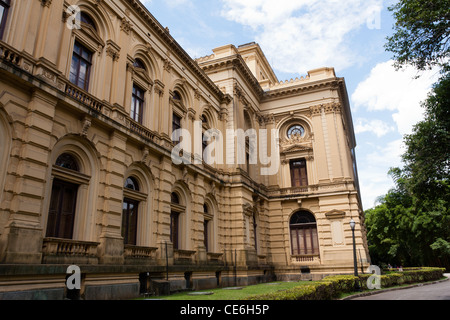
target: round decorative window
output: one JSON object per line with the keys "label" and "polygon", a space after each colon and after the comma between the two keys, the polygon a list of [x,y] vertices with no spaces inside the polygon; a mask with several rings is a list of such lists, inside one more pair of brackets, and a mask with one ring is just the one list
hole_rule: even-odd
{"label": "round decorative window", "polygon": [[305,134],[305,130],[303,126],[299,125],[294,125],[289,128],[287,132],[287,135],[289,139],[296,137],[303,137]]}

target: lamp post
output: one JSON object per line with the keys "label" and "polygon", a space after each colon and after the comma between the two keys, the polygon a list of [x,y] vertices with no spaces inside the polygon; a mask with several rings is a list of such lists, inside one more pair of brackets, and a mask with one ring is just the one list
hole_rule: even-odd
{"label": "lamp post", "polygon": [[357,280],[356,278],[355,289],[357,291],[361,291],[360,284],[359,286],[359,281],[357,265],[356,245],[355,238],[355,226],[356,224],[354,220],[352,219],[351,218],[350,225],[352,231],[353,247],[354,271],[354,276],[358,278]]}

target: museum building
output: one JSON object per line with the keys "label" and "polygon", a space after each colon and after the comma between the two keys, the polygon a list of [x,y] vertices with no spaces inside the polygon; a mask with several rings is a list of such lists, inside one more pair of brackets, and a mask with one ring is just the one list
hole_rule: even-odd
{"label": "museum building", "polygon": [[[354,230],[358,268],[363,271],[370,263],[355,158],[356,143],[345,79],[336,76],[334,69],[326,67],[308,71],[306,76],[280,82],[258,44],[228,45],[213,49],[211,55],[193,60],[139,0],[0,0],[0,191],[0,299],[129,299],[140,295],[253,284],[268,281],[318,279],[331,274],[352,274],[354,266],[353,234],[349,221],[357,222]],[[79,266],[81,287],[74,290],[67,288],[68,266]],[[174,163],[173,150],[181,142],[194,147],[178,154],[189,161]],[[194,133],[199,130],[205,138],[210,131],[222,133],[228,143],[220,143],[218,136],[197,140]],[[172,134],[178,129],[192,133],[192,140]],[[244,143],[236,143],[240,130],[244,133]],[[276,163],[276,171],[265,170]]]}

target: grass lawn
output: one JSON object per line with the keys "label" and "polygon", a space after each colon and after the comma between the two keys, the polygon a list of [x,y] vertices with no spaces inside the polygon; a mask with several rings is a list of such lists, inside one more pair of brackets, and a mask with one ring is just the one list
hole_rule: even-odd
{"label": "grass lawn", "polygon": [[[260,284],[242,287],[242,289],[238,290],[234,290],[225,288],[221,288],[208,290],[192,291],[176,293],[169,296],[154,297],[154,299],[173,300],[238,300],[242,299],[251,295],[268,293],[275,292],[280,290],[284,290],[303,285],[310,284],[312,283],[309,281],[300,281],[296,282],[276,282]],[[189,293],[200,293],[202,292],[212,292],[212,295],[189,295]],[[146,299],[153,299],[151,297]]]}

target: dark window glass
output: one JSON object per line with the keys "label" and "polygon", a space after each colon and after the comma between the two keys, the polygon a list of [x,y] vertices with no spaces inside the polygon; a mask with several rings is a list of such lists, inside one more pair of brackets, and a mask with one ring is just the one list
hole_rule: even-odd
{"label": "dark window glass", "polygon": [[204,228],[204,245],[207,253],[209,251],[208,230],[209,220],[204,220],[203,226]]}
{"label": "dark window glass", "polygon": [[8,13],[10,6],[10,0],[0,0],[0,39],[2,39],[6,24]]}
{"label": "dark window glass", "polygon": [[139,68],[140,68],[145,70],[145,68],[146,70],[145,65],[142,60],[138,59],[135,59],[133,66]]}
{"label": "dark window glass", "polygon": [[178,91],[175,91],[173,95],[173,100],[181,101],[181,96]]}
{"label": "dark window glass", "polygon": [[178,245],[179,239],[179,213],[177,212],[171,212],[170,223],[170,239],[173,245],[174,250],[179,248],[179,243]]}
{"label": "dark window glass", "polygon": [[68,169],[75,171],[80,171],[78,163],[75,158],[72,155],[65,153],[58,157],[55,163],[55,165],[63,168]]}
{"label": "dark window glass", "polygon": [[171,202],[175,204],[180,204],[179,198],[177,194],[176,193],[172,193],[171,196]]}
{"label": "dark window glass", "polygon": [[258,250],[257,241],[258,243],[257,238],[257,222],[256,217],[257,216],[253,215],[253,228],[254,238],[254,242],[255,250]]}
{"label": "dark window glass", "polygon": [[125,188],[137,191],[140,191],[139,185],[137,181],[134,177],[128,177],[125,183]]}
{"label": "dark window glass", "polygon": [[[181,118],[177,115],[174,112],[173,114],[172,129],[173,131],[171,132],[173,132],[178,129],[181,129]],[[180,142],[180,137],[178,133],[174,138],[173,142]]]}
{"label": "dark window glass", "polygon": [[137,219],[139,203],[140,202],[126,198],[125,198],[123,203],[122,226],[122,236],[124,239],[124,243],[130,245],[136,245],[137,233]]}
{"label": "dark window glass", "polygon": [[287,134],[288,136],[288,138],[299,137],[303,137],[305,133],[305,130],[303,126],[299,125],[295,125],[291,127],[290,127]]}
{"label": "dark window glass", "polygon": [[81,12],[80,16],[80,20],[81,22],[86,24],[90,26],[95,30],[97,30],[96,26],[93,20],[89,15],[84,12]]}
{"label": "dark window glass", "polygon": [[69,80],[74,84],[87,91],[89,87],[89,82],[90,72],[92,64],[92,52],[79,43],[75,41],[70,72]]}
{"label": "dark window glass", "polygon": [[145,92],[142,89],[135,85],[133,85],[132,100],[131,111],[131,115],[132,119],[141,124],[142,124],[143,116],[144,100],[144,96]]}
{"label": "dark window glass", "polygon": [[78,185],[55,179],[53,182],[50,203],[46,233],[46,237],[62,238],[67,239],[72,239],[75,214],[76,201],[77,197]]}

